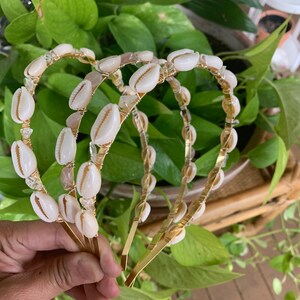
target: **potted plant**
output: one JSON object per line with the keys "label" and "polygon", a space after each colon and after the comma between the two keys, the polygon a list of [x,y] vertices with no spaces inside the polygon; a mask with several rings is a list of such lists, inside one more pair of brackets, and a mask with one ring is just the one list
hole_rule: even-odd
{"label": "potted plant", "polygon": [[[131,51],[150,50],[160,57],[171,51],[186,47],[206,54],[213,53],[205,36],[197,30],[179,9],[171,5],[157,6],[149,3],[141,5],[123,5],[113,2],[97,3],[91,0],[73,2],[71,6],[67,2],[52,0],[34,1],[28,10],[17,1],[1,1],[1,9],[9,21],[4,33],[5,38],[13,45],[10,54],[2,58],[2,103],[0,135],[1,139],[0,156],[0,190],[5,199],[1,204],[1,218],[22,219],[35,218],[28,201],[29,189],[15,174],[9,156],[9,145],[19,137],[19,128],[10,119],[11,93],[22,84],[24,67],[33,59],[42,54],[58,43],[72,43],[76,48],[89,47],[100,57]],[[240,125],[260,124],[264,129],[279,133],[272,141],[259,148],[249,156],[257,167],[265,167],[264,157],[268,157],[268,163],[279,161],[274,186],[284,168],[284,152],[298,134],[296,126],[296,110],[284,104],[282,90],[291,95],[294,103],[294,78],[274,83],[267,73],[272,53],[276,47],[280,34],[279,30],[258,47],[235,53],[226,53],[225,59],[235,58],[246,59],[252,64],[240,74],[240,84],[237,91],[242,101],[243,109],[240,118]],[[228,254],[214,236],[199,227],[190,227],[186,244],[197,248],[198,253],[209,253],[213,255],[198,255],[194,260],[178,261],[173,258],[188,257],[185,248],[172,248],[173,257],[163,254],[147,269],[147,273],[169,289],[163,292],[146,276],[137,283],[141,290],[123,290],[124,295],[134,298],[164,299],[177,290],[208,286],[226,281],[239,276],[218,266],[227,260]],[[54,161],[54,148],[57,136],[64,124],[69,112],[67,105],[68,96],[89,67],[70,60],[65,60],[54,66],[44,76],[37,94],[37,109],[32,122],[34,133],[32,137],[43,181],[53,196],[58,196],[63,190],[57,177],[60,168]],[[139,106],[153,121],[149,128],[150,142],[159,153],[154,171],[159,179],[175,185],[180,182],[183,147],[177,122],[178,110],[172,101],[171,93],[167,86],[162,86],[158,92],[150,95]],[[189,86],[193,96],[191,107],[194,116],[196,129],[205,139],[198,141],[196,146],[199,153],[198,176],[206,176],[214,161],[219,142],[220,125],[223,121],[220,93],[215,82],[203,71],[183,73],[179,78],[183,85]],[[102,176],[112,182],[123,182],[138,183],[143,172],[136,132],[129,120],[122,129],[105,163]],[[104,228],[100,231],[109,238],[117,252],[128,231],[134,201],[121,199],[111,201],[108,194],[98,205],[97,212],[98,221]],[[91,125],[97,114],[106,103],[118,101],[119,95],[111,85],[104,83],[96,93],[80,129],[80,142],[78,148],[78,164],[85,160],[88,152],[88,136]],[[283,109],[280,116],[278,130],[274,131],[274,118],[267,117],[258,109],[277,106],[279,102],[273,102],[274,90]],[[143,241],[147,237],[141,236],[135,240],[130,255],[134,262],[144,251]],[[167,274],[157,274],[157,270],[167,265],[172,266],[174,275],[173,282]],[[234,151],[227,163],[228,168],[240,158],[239,151]],[[189,279],[178,285],[178,273]],[[125,80],[134,69],[127,68],[124,73]],[[206,246],[201,244],[200,239],[209,241]],[[239,29],[254,28],[243,24]],[[194,5],[192,1],[187,6]]]}

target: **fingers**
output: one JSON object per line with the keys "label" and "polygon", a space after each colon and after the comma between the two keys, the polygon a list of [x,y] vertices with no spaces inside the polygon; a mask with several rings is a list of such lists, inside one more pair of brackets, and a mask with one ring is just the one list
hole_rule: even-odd
{"label": "fingers", "polygon": [[114,298],[118,296],[120,294],[120,290],[118,286],[115,278],[109,277],[104,277],[101,281],[96,284],[96,287],[99,293],[103,295],[105,297],[111,299],[109,298]]}
{"label": "fingers", "polygon": [[[27,300],[51,299],[62,292],[83,284],[88,284],[101,281],[104,275],[101,269],[98,261],[96,257],[87,253],[71,253],[63,256],[59,256],[51,261],[46,262],[44,266],[23,274],[18,274],[7,278],[0,282],[0,292],[4,294],[6,299],[20,299]],[[22,294],[22,298],[18,298],[14,297],[19,290]]]}

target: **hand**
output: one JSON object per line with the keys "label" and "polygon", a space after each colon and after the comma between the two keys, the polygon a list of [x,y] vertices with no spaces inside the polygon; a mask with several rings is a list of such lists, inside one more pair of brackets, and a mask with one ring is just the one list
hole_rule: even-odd
{"label": "hand", "polygon": [[116,282],[116,277],[120,274],[121,269],[115,261],[109,245],[107,241],[103,236],[99,236],[100,260],[90,253],[79,252],[75,243],[68,235],[60,224],[56,223],[46,223],[41,221],[17,222],[0,221],[0,291],[1,299],[12,300],[46,300],[51,299],[64,291],[71,296],[78,300],[103,300],[115,297],[119,295],[119,289]]}

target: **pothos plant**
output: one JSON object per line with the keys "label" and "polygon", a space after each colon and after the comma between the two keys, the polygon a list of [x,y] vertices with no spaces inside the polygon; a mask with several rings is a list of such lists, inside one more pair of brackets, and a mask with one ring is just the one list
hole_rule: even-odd
{"label": "pothos plant", "polygon": [[[1,29],[2,44],[0,66],[1,95],[0,104],[0,191],[4,198],[1,204],[1,219],[19,220],[36,218],[29,204],[30,191],[21,179],[17,178],[12,166],[9,147],[14,140],[19,139],[19,127],[12,122],[10,115],[12,92],[19,87],[23,79],[23,70],[29,62],[59,43],[71,43],[77,48],[88,47],[95,51],[98,58],[129,51],[151,50],[159,57],[164,57],[166,53],[182,48],[190,48],[201,53],[211,54],[212,50],[204,34],[197,30],[179,8],[172,5],[182,1],[164,0],[157,5],[156,1],[145,2],[109,0],[105,1],[83,0],[68,1],[46,0],[23,1],[27,6],[18,0],[0,0],[3,25],[7,26]],[[264,167],[277,161],[273,187],[284,170],[287,149],[291,146],[299,130],[297,111],[297,78],[292,78],[274,81],[274,76],[269,72],[270,60],[280,38],[280,27],[268,40],[257,46],[238,52],[226,53],[222,58],[246,61],[245,69],[239,76],[240,83],[237,90],[243,108],[239,119],[241,128],[252,124],[273,132],[275,138],[246,154],[256,167]],[[240,276],[220,266],[228,260],[228,252],[212,234],[200,227],[192,226],[187,229],[187,238],[181,243],[172,247],[168,253],[163,253],[148,267],[137,283],[138,289],[122,289],[122,299],[165,299],[177,291],[203,287],[221,283]],[[32,121],[33,134],[32,139],[43,180],[50,194],[57,197],[63,191],[57,176],[60,168],[54,161],[54,149],[57,137],[70,111],[67,104],[69,95],[88,68],[67,58],[48,70],[37,93],[37,109]],[[158,154],[154,169],[156,178],[174,185],[180,184],[180,171],[184,149],[181,139],[181,125],[178,121],[179,109],[175,107],[170,90],[163,85],[156,93],[149,94],[139,107],[153,121],[149,126],[149,139]],[[198,176],[206,176],[214,164],[219,146],[219,138],[224,117],[221,106],[222,98],[217,85],[206,72],[197,70],[178,76],[183,85],[188,86],[192,94],[191,109],[194,125],[200,138],[196,141]],[[113,183],[123,182],[138,183],[143,173],[143,169],[137,136],[132,124],[129,120],[123,127],[106,160],[102,176]],[[101,229],[101,233],[107,236],[117,254],[126,237],[132,211],[137,197],[135,192],[132,199],[118,199],[111,201],[108,194],[98,203],[97,216]],[[222,5],[222,1],[191,1],[183,4],[196,12],[224,25],[242,30],[255,31],[255,27],[235,2],[258,6],[258,1],[226,1],[226,5]],[[76,166],[86,160],[89,130],[98,113],[105,104],[118,101],[119,95],[111,85],[104,83],[96,92],[81,126]],[[132,261],[136,262],[142,254],[147,237],[142,234],[135,239],[130,255]],[[278,116],[270,117],[264,114],[267,107],[279,106],[283,109]],[[240,159],[240,150],[235,150],[228,159],[227,169]],[[220,10],[219,18],[210,12]],[[124,75],[124,81],[131,70]]]}

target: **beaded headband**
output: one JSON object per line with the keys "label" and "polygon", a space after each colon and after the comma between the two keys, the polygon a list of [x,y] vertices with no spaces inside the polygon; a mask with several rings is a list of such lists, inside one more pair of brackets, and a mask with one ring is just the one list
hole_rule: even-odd
{"label": "beaded headband", "polygon": [[[177,198],[161,228],[148,246],[146,253],[132,270],[126,281],[126,286],[131,286],[138,275],[166,246],[180,242],[185,237],[185,227],[201,217],[205,209],[205,203],[210,191],[221,186],[224,176],[222,168],[226,163],[227,156],[237,145],[237,133],[233,127],[236,123],[235,118],[240,111],[239,100],[232,94],[237,82],[235,75],[224,67],[221,59],[215,56],[204,55],[185,48],[168,54],[167,60],[155,58],[150,50],[113,56],[97,61],[92,50],[85,48],[75,49],[69,44],[61,44],[28,65],[24,72],[26,84],[13,94],[11,115],[15,122],[22,124],[21,134],[22,139],[13,143],[11,149],[13,163],[16,173],[25,180],[26,184],[34,191],[30,198],[33,209],[40,218],[47,222],[60,222],[70,236],[82,250],[91,252],[99,256],[99,248],[97,240],[98,225],[95,213],[96,196],[101,187],[101,172],[105,158],[122,124],[131,113],[140,137],[144,167],[144,175],[141,181],[141,190],[139,202],[136,206],[133,221],[122,253],[121,264],[126,269],[128,253],[139,223],[145,222],[151,209],[147,199],[155,187],[156,179],[151,171],[155,162],[156,154],[154,148],[148,144],[147,137],[148,120],[146,115],[138,110],[136,106],[148,92],[152,91],[157,85],[167,81],[172,88],[176,101],[178,102],[183,123],[182,135],[185,142],[185,157],[182,173],[181,185]],[[90,64],[94,69],[79,83],[70,96],[69,103],[70,108],[76,111],[67,118],[65,127],[58,136],[55,151],[55,156],[58,163],[63,166],[60,178],[66,193],[58,197],[58,203],[49,195],[41,180],[37,167],[37,160],[32,150],[30,120],[34,112],[35,104],[34,96],[35,90],[44,71],[55,62],[65,57],[77,59],[81,62]],[[196,130],[191,124],[191,116],[187,107],[190,101],[191,96],[187,88],[182,86],[174,76],[181,71],[188,71],[195,68],[206,69],[216,78],[224,94],[222,106],[226,114],[225,126],[221,136],[221,146],[215,166],[208,175],[207,182],[201,194],[187,207],[184,199],[188,183],[196,177],[197,169],[193,161],[194,152],[192,147],[196,140]],[[122,94],[118,104],[107,104],[99,113],[91,129],[90,160],[82,164],[77,172],[76,183],[74,179],[74,164],[76,153],[76,141],[81,120],[93,95],[101,83],[109,78]],[[128,64],[142,64],[130,78],[128,86],[124,86],[121,68]],[[69,225],[74,222],[82,238]],[[78,202],[77,192],[80,196]]]}

